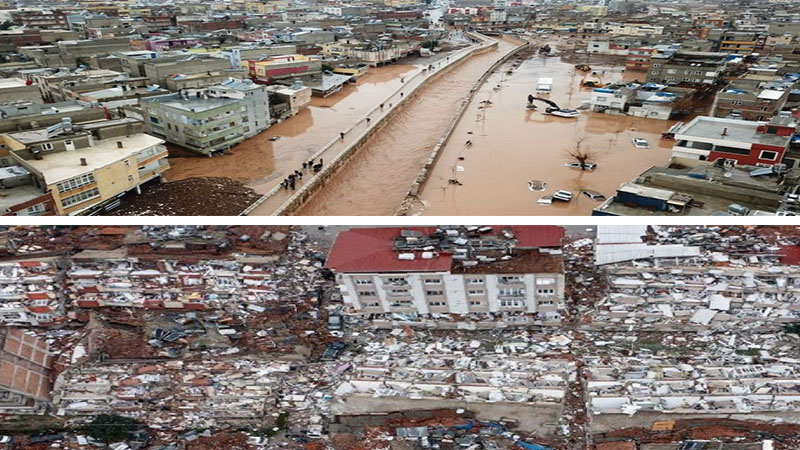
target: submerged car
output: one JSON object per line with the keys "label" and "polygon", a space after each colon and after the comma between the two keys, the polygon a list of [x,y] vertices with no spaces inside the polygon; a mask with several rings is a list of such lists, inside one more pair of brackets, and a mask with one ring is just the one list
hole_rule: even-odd
{"label": "submerged car", "polygon": [[570,191],[564,190],[557,190],[553,195],[553,200],[556,200],[568,202],[572,200],[573,195]]}
{"label": "submerged car", "polygon": [[583,165],[580,164],[582,163],[576,162],[572,162],[563,164],[567,167],[580,169],[585,170],[592,170],[596,169],[597,165],[596,163],[589,162],[583,163]]}
{"label": "submerged car", "polygon": [[549,195],[545,195],[545,196],[540,197],[537,202],[538,204],[543,205],[551,205],[553,201],[553,197]]}
{"label": "submerged car", "polygon": [[583,190],[582,193],[591,199],[597,201],[601,201],[606,199],[606,197],[602,194],[596,191],[592,190]]}
{"label": "submerged car", "polygon": [[646,140],[642,138],[634,138],[633,137],[632,142],[635,148],[640,149],[649,149],[650,147],[649,142]]}

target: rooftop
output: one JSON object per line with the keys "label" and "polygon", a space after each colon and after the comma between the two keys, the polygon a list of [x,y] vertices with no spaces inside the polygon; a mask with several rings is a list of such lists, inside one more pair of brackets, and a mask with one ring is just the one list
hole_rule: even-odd
{"label": "rooftop", "polygon": [[27,85],[26,80],[18,78],[0,78],[0,89],[5,89],[12,88],[23,87]]}
{"label": "rooftop", "polygon": [[[33,168],[42,174],[46,184],[50,185],[79,175],[97,170],[121,159],[133,156],[147,148],[164,143],[161,139],[141,133],[125,137],[119,137],[98,141],[91,147],[70,151],[66,151],[50,154],[45,154],[41,160],[32,159],[25,162]],[[85,158],[87,162],[86,166],[81,165],[81,158]],[[123,142],[123,148],[118,148],[117,141]]]}
{"label": "rooftop", "polygon": [[[511,259],[492,258],[491,271],[498,273],[516,266],[513,270],[520,271],[520,267],[553,268],[556,260],[560,261],[560,257],[549,259],[550,255],[531,249],[560,247],[565,229],[555,226],[494,226],[481,229],[442,229],[434,227],[397,227],[353,229],[339,234],[326,262],[327,267],[340,272],[441,272],[453,270],[455,260],[465,260],[466,252],[461,250],[469,248],[473,254],[484,250],[500,253],[509,248],[515,248]],[[474,272],[485,271],[487,262],[457,269],[463,272]],[[400,259],[401,254],[414,255],[413,259]]]}
{"label": "rooftop", "polygon": [[779,136],[774,134],[758,133],[757,128],[766,122],[759,122],[702,116],[698,116],[680,129],[675,136],[677,140],[690,140],[698,138],[724,141],[728,140],[738,142],[752,143],[783,147],[787,145],[792,136]]}

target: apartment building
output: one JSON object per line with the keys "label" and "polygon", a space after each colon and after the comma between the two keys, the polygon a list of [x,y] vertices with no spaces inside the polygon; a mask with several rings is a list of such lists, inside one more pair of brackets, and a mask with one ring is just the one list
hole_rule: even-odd
{"label": "apartment building", "polygon": [[734,160],[739,164],[762,165],[772,165],[783,162],[797,125],[790,115],[779,115],[766,122],[759,122],[702,116],[698,116],[675,132],[676,143],[673,147],[672,153],[673,157],[714,161],[721,158]]}
{"label": "apartment building", "polygon": [[794,83],[774,76],[747,74],[741,78],[730,82],[727,86],[717,93],[715,104],[716,108],[712,114],[716,117],[726,117],[739,118],[747,120],[764,121],[776,115],[782,110],[788,99]]}
{"label": "apartment building", "polygon": [[43,414],[47,409],[50,399],[50,371],[52,363],[52,359],[46,342],[19,328],[2,327],[0,331],[0,394],[0,413],[7,414]]}
{"label": "apartment building", "polygon": [[60,10],[55,10],[51,11],[45,10],[26,10],[24,11],[16,11],[11,14],[13,22],[26,28],[31,28],[36,29],[40,28],[45,29],[55,29],[70,30],[70,27],[67,12]]}
{"label": "apartment building", "polygon": [[1,135],[4,147],[0,151],[0,158],[9,156],[15,165],[10,167],[29,175],[29,182],[5,189],[0,207],[6,214],[25,215],[42,215],[47,214],[70,215],[93,213],[104,207],[114,207],[121,195],[133,190],[140,192],[141,184],[159,177],[169,167],[164,140],[145,134],[141,121],[128,118],[73,124],[70,118],[63,118],[61,122],[46,128],[12,132]]}
{"label": "apartment building", "polygon": [[241,67],[247,69],[251,78],[261,83],[273,83],[277,80],[302,76],[321,74],[322,70],[322,64],[321,60],[313,60],[307,56],[299,54],[291,54],[287,55],[274,56],[261,60],[246,60],[241,62]]}
{"label": "apartment building", "polygon": [[188,90],[173,94],[142,99],[141,103],[147,132],[162,137],[167,141],[204,155],[209,155],[224,151],[269,127],[270,121],[268,92],[265,86],[256,84],[249,80],[238,80],[230,79],[221,84],[202,89]]}
{"label": "apartment building", "polygon": [[718,80],[726,66],[726,54],[710,52],[699,52],[680,50],[674,53],[663,55],[655,55],[651,58],[647,78],[647,82],[675,84],[680,83],[705,84],[713,84]]}
{"label": "apartment building", "polygon": [[328,256],[327,267],[335,271],[340,290],[346,303],[358,314],[398,314],[412,317],[445,314],[464,314],[536,315],[545,321],[559,321],[564,305],[564,272],[561,248],[564,229],[556,226],[512,226],[508,227],[377,228],[355,229],[340,233]]}

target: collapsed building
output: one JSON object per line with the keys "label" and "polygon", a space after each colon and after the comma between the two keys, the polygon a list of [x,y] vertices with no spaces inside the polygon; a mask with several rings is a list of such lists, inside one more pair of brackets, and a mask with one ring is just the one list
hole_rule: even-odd
{"label": "collapsed building", "polygon": [[43,258],[12,260],[0,262],[0,324],[22,326],[26,325],[35,326],[47,326],[59,320],[64,314],[64,306],[59,290],[62,274],[58,266],[57,257],[41,257]]}
{"label": "collapsed building", "polygon": [[443,326],[453,316],[462,317],[454,327],[495,327],[499,321],[506,324],[559,323],[564,305],[564,271],[561,247],[564,229],[556,226],[458,227],[380,228],[355,229],[340,233],[328,257],[327,266],[337,272],[337,281],[344,300],[354,314],[376,315],[376,326],[389,325],[393,319],[426,326]]}
{"label": "collapsed building", "polygon": [[7,414],[39,414],[45,412],[50,399],[50,376],[51,358],[47,343],[30,333],[17,328],[3,327],[0,331],[0,374],[0,413]]}

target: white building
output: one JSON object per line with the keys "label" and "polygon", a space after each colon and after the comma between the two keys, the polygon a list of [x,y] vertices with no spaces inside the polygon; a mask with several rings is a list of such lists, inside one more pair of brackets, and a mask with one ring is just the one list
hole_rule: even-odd
{"label": "white building", "polygon": [[452,227],[447,229],[427,228],[379,228],[355,229],[340,233],[328,257],[327,266],[337,272],[337,279],[344,301],[356,312],[370,314],[398,314],[414,317],[431,314],[449,314],[496,313],[515,315],[530,315],[536,313],[545,320],[558,321],[564,306],[564,274],[561,246],[564,230],[555,226],[513,226],[504,228]]}

